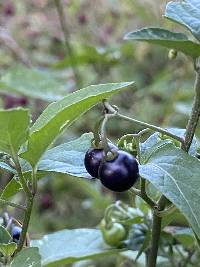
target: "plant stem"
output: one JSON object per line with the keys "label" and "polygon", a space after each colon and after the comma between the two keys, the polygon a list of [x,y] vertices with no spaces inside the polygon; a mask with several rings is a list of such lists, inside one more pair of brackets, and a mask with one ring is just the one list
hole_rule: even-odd
{"label": "plant stem", "polygon": [[156,205],[156,203],[147,195],[146,190],[146,180],[144,178],[140,177],[140,189],[141,191],[140,195],[143,200],[149,205],[154,208]]}
{"label": "plant stem", "polygon": [[[196,71],[196,78],[194,87],[195,89],[195,93],[193,105],[191,113],[186,129],[185,138],[184,142],[181,142],[182,146],[181,147],[184,151],[188,152],[192,142],[195,132],[199,120],[200,112],[200,69],[199,67],[195,69]],[[154,212],[153,216],[153,220],[152,237],[150,254],[148,258],[148,263],[147,267],[154,267],[156,266],[156,262],[159,244],[161,229],[162,218],[160,217]],[[166,202],[167,199],[162,195],[160,200],[158,204],[158,211],[162,211],[164,209]]]}
{"label": "plant stem", "polygon": [[[12,156],[13,160],[15,164],[16,169],[19,177],[19,179],[22,185],[22,187],[26,195],[27,199],[27,206],[25,210],[24,218],[22,227],[22,231],[20,235],[20,238],[18,246],[16,252],[17,253],[22,249],[25,242],[27,232],[31,215],[32,211],[33,202],[35,194],[34,188],[35,184],[33,184],[33,191],[32,193],[23,175],[21,167],[18,156],[13,151]],[[36,183],[36,179],[35,172],[35,168],[32,173],[32,181],[35,183]]]}
{"label": "plant stem", "polygon": [[18,156],[13,154],[12,157],[15,164],[16,170],[18,174],[19,179],[22,186],[23,190],[26,194],[29,199],[32,195],[32,194],[23,175],[19,161]]}
{"label": "plant stem", "polygon": [[196,78],[194,87],[195,93],[192,109],[188,123],[186,128],[185,139],[185,146],[181,148],[187,152],[188,152],[189,149],[191,145],[195,132],[199,120],[200,114],[200,70],[198,67],[196,70]]}
{"label": "plant stem", "polygon": [[150,129],[154,131],[159,132],[174,139],[178,141],[184,146],[184,141],[181,137],[177,136],[162,128],[154,125],[143,122],[129,117],[125,116],[121,114],[117,113],[116,116],[125,120],[133,122],[139,125]]}
{"label": "plant stem", "polygon": [[60,24],[63,32],[65,43],[66,50],[69,57],[70,64],[73,71],[77,87],[80,88],[81,86],[81,81],[80,74],[76,66],[76,59],[74,53],[73,48],[70,43],[69,38],[69,32],[67,27],[65,15],[64,11],[64,7],[62,5],[60,0],[54,0],[54,1],[57,11],[59,18]]}
{"label": "plant stem", "polygon": [[153,209],[156,207],[156,203],[151,199],[150,199],[146,193],[144,195],[144,191],[143,193],[140,192],[142,191],[133,187],[129,189],[129,191],[134,194],[139,196],[140,197]]}
{"label": "plant stem", "polygon": [[36,177],[37,171],[37,167],[32,167],[32,194],[34,197],[37,191],[37,175]]}
{"label": "plant stem", "polygon": [[33,204],[34,196],[32,196],[28,199],[27,204],[27,208],[25,213],[23,222],[22,231],[20,237],[19,243],[17,248],[16,253],[20,251],[22,249],[25,242],[27,232],[30,220],[32,209]]}
{"label": "plant stem", "polygon": [[[160,132],[160,133],[170,137],[180,142],[183,147],[185,147],[185,140],[182,138],[160,127],[144,122],[128,117],[119,113],[117,109],[113,106],[109,104],[110,103],[106,101],[108,100],[104,100],[103,103],[106,109],[112,114],[113,114],[113,118],[115,116],[128,121],[132,122],[141,126],[152,130],[156,132]],[[147,130],[148,129],[144,129],[146,133]]]}
{"label": "plant stem", "polygon": [[0,199],[0,205],[5,206],[3,205],[8,205],[12,207],[18,208],[24,210],[26,210],[26,207],[22,206],[22,205],[11,202],[3,199]]}
{"label": "plant stem", "polygon": [[175,211],[177,209],[176,206],[175,206],[172,204],[165,209],[161,211],[157,211],[155,210],[156,215],[160,217],[164,217],[169,215]]}
{"label": "plant stem", "polygon": [[[150,252],[148,256],[148,260],[147,267],[156,267],[157,255],[158,253],[159,243],[161,231],[162,218],[157,216],[155,212],[153,212],[153,221],[152,232],[152,236],[151,243]],[[166,205],[167,200],[163,194],[158,202],[158,210],[161,211],[165,208],[165,203]]]}

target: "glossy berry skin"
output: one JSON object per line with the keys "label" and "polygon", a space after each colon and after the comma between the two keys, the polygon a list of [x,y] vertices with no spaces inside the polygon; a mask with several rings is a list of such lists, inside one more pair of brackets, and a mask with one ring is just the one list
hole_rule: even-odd
{"label": "glossy berry skin", "polygon": [[105,187],[113,191],[118,192],[122,192],[127,190],[131,188],[134,184],[138,178],[139,170],[137,161],[134,156],[124,151],[118,149],[118,153],[117,157],[112,160],[108,161],[104,160],[100,165],[98,174],[101,182]]}
{"label": "glossy berry skin", "polygon": [[22,228],[18,226],[14,226],[13,225],[11,234],[14,242],[18,243],[20,238],[20,233],[21,235]]}
{"label": "glossy berry skin", "polygon": [[[86,152],[84,160],[85,167],[87,171],[92,177],[97,178],[98,178],[98,170],[102,160],[104,159],[105,155],[104,151],[103,149],[99,149],[91,148]],[[109,147],[112,149],[118,150],[118,148],[112,144],[110,143],[109,142]]]}

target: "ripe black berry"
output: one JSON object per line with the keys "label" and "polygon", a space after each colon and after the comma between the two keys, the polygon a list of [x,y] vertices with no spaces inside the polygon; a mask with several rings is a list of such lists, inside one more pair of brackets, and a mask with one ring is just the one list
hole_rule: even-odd
{"label": "ripe black berry", "polygon": [[[97,178],[98,178],[98,170],[101,162],[105,156],[105,153],[103,149],[99,149],[91,148],[86,152],[84,161],[85,167],[87,171],[92,177]],[[112,149],[118,150],[118,148],[112,144],[110,143],[109,142],[109,147]]]}
{"label": "ripe black berry", "polygon": [[113,191],[120,192],[126,191],[127,190],[131,188],[136,181],[139,173],[138,164],[134,156],[124,151],[120,150],[119,149],[117,156],[112,160],[107,161],[105,160],[100,164],[99,171],[98,175],[102,184],[109,189]]}
{"label": "ripe black berry", "polygon": [[14,226],[13,225],[11,234],[14,242],[18,243],[20,238],[20,233],[21,235],[22,228],[18,226]]}

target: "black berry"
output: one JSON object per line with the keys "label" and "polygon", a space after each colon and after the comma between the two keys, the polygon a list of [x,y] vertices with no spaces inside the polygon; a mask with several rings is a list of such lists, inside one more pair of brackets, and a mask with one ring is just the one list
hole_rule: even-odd
{"label": "black berry", "polygon": [[131,188],[136,181],[138,177],[139,172],[137,160],[136,161],[135,157],[125,151],[119,150],[117,156],[112,160],[106,161],[105,159],[100,165],[98,175],[102,184],[109,189],[113,191],[120,192],[126,191],[127,190]]}
{"label": "black berry", "polygon": [[22,228],[18,226],[14,226],[13,225],[11,234],[14,242],[18,243],[20,238],[20,233],[21,235]]}
{"label": "black berry", "polygon": [[[98,178],[98,170],[102,160],[104,159],[105,155],[104,151],[103,149],[99,149],[91,148],[86,152],[84,161],[85,167],[87,171],[92,177],[97,178]],[[118,148],[117,147],[110,143],[109,142],[109,147],[112,149],[118,150]]]}

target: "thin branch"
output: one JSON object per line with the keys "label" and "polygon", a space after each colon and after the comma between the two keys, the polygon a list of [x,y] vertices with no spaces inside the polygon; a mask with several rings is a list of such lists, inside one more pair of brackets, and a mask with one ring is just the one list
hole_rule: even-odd
{"label": "thin branch", "polygon": [[22,227],[22,231],[20,235],[20,238],[18,246],[16,252],[17,253],[22,249],[26,239],[27,233],[28,228],[29,224],[32,211],[34,196],[30,196],[32,197],[28,199],[27,208],[25,213]]}
{"label": "thin branch", "polygon": [[64,12],[64,8],[60,0],[54,0],[55,5],[58,15],[61,27],[63,32],[65,44],[66,50],[69,57],[70,64],[73,71],[76,83],[78,87],[81,87],[81,81],[80,74],[76,66],[77,62],[75,57],[73,48],[70,42],[69,33],[69,31],[67,27],[65,14]]}
{"label": "thin branch", "polygon": [[17,208],[22,210],[26,210],[26,207],[19,204],[14,203],[3,199],[0,199],[0,205],[2,206],[6,206],[6,205]]}
{"label": "thin branch", "polygon": [[166,210],[160,211],[159,211],[155,209],[155,211],[156,215],[160,217],[164,217],[169,215],[178,209],[176,207],[174,204],[172,204],[165,209]]}
{"label": "thin branch", "polygon": [[[184,148],[185,144],[184,139],[172,133],[167,130],[157,126],[144,122],[137,120],[133,118],[128,117],[119,113],[117,108],[109,104],[110,103],[106,100],[104,100],[103,103],[105,107],[111,114],[115,114],[116,117],[132,122],[138,125],[152,130],[156,132],[160,132],[160,133],[170,137],[175,140],[179,141]],[[144,129],[145,131],[147,130],[145,129]]]}
{"label": "thin branch", "polygon": [[183,148],[187,153],[191,145],[195,132],[199,120],[200,114],[200,72],[199,68],[196,68],[196,78],[194,87],[195,91],[195,95],[192,109],[188,123],[186,128],[185,139],[185,146],[182,146],[182,150]]}
{"label": "thin branch", "polygon": [[15,164],[16,170],[18,174],[19,180],[22,186],[23,190],[26,194],[28,198],[32,197],[32,194],[27,184],[27,182],[23,175],[21,168],[21,166],[19,162],[18,156],[14,155],[12,155],[13,160]]}
{"label": "thin branch", "polygon": [[151,199],[149,198],[147,194],[144,194],[144,191],[142,194],[140,190],[133,187],[129,189],[129,191],[134,194],[139,196],[140,197],[153,209],[156,207],[156,203]]}
{"label": "thin branch", "polygon": [[[157,216],[155,212],[153,214],[153,219],[152,234],[151,245],[150,249],[150,253],[148,257],[148,262],[147,267],[156,267],[157,255],[158,253],[159,243],[161,231],[162,218]],[[164,209],[166,204],[167,200],[163,194],[158,202],[158,210],[161,211]]]}
{"label": "thin branch", "polygon": [[184,139],[183,139],[180,137],[176,135],[175,135],[168,131],[160,127],[150,124],[134,119],[118,113],[117,115],[116,113],[116,116],[123,119],[134,123],[144,127],[147,128],[148,128],[156,132],[159,132],[165,135],[170,137],[175,140],[179,141],[182,145],[183,147],[184,145]]}

